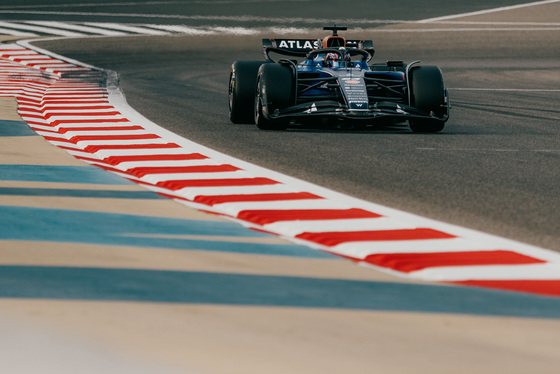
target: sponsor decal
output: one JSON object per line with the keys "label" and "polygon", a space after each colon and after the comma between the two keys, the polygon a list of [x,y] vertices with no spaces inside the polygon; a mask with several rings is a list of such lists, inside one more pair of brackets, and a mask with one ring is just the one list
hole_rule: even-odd
{"label": "sponsor decal", "polygon": [[317,110],[316,105],[314,102],[311,107],[310,108],[310,109],[305,110],[304,113],[309,113],[318,111]]}
{"label": "sponsor decal", "polygon": [[277,43],[279,48],[294,49],[307,49],[309,50],[314,49],[319,47],[319,42],[316,40],[296,40],[298,39],[292,40],[287,40],[281,39],[283,40],[276,40]]}
{"label": "sponsor decal", "polygon": [[348,108],[352,110],[368,110],[369,106],[366,86],[364,81],[360,79],[352,78],[341,78],[341,87],[344,95],[348,104]]}

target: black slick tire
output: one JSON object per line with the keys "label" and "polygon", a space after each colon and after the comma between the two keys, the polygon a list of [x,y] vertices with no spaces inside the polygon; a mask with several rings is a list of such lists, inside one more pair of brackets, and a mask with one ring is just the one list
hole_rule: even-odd
{"label": "black slick tire", "polygon": [[[410,73],[411,85],[411,106],[439,117],[443,116],[445,109],[446,94],[441,70],[436,66],[418,66],[412,68]],[[433,133],[441,131],[445,124],[443,120],[425,118],[427,119],[415,119],[409,121],[409,126],[413,132]]]}
{"label": "black slick tire", "polygon": [[263,61],[237,61],[233,63],[230,75],[229,88],[229,105],[230,121],[235,124],[254,124],[254,110],[255,96],[258,72],[261,65],[266,63]]}
{"label": "black slick tire", "polygon": [[257,88],[254,100],[255,102],[254,121],[259,129],[266,130],[285,130],[289,124],[289,119],[282,118],[276,119],[267,118],[263,113],[264,109],[270,116],[277,110],[284,109],[294,105],[295,92],[293,71],[291,67],[283,64],[265,64],[260,67],[257,82]]}

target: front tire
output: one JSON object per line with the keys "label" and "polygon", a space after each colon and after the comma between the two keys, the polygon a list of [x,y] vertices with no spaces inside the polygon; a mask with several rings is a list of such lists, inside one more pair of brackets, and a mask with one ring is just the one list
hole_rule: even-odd
{"label": "front tire", "polygon": [[[436,117],[442,118],[445,114],[446,106],[446,93],[441,70],[436,66],[418,66],[413,68],[410,72],[411,101],[410,105],[420,110],[427,112]],[[433,133],[441,131],[444,127],[445,121],[436,118],[432,119],[415,119],[409,121],[409,126],[413,132]]]}
{"label": "front tire", "polygon": [[259,68],[266,62],[260,61],[236,61],[232,66],[229,85],[229,101],[230,119],[233,124],[252,124],[254,114],[254,97],[256,89],[257,79]]}
{"label": "front tire", "polygon": [[290,120],[285,118],[275,119],[269,117],[278,110],[284,109],[293,105],[295,96],[294,89],[294,79],[292,70],[289,66],[280,64],[267,64],[260,67],[257,82],[257,86],[255,98],[255,105],[254,120],[258,128],[264,130],[285,130],[289,124]]}

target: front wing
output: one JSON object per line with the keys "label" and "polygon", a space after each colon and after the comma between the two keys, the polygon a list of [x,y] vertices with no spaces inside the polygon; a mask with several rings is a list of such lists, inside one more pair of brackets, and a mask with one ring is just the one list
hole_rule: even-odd
{"label": "front wing", "polygon": [[374,104],[370,105],[368,109],[360,110],[350,110],[338,102],[334,101],[319,101],[300,104],[287,108],[268,113],[266,106],[263,107],[263,115],[270,120],[281,119],[293,119],[330,118],[336,118],[344,120],[367,121],[372,121],[384,119],[394,119],[404,121],[418,119],[427,119],[445,122],[449,119],[449,102],[446,103],[445,113],[441,116],[437,116],[433,113],[426,112],[405,104],[386,101],[381,101]]}

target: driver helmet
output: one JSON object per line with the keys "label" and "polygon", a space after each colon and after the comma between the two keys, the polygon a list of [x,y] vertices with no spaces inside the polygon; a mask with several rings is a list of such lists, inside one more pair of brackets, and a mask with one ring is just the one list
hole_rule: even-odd
{"label": "driver helmet", "polygon": [[328,67],[334,67],[332,68],[340,67],[340,55],[336,53],[328,52],[325,59],[325,66]]}

